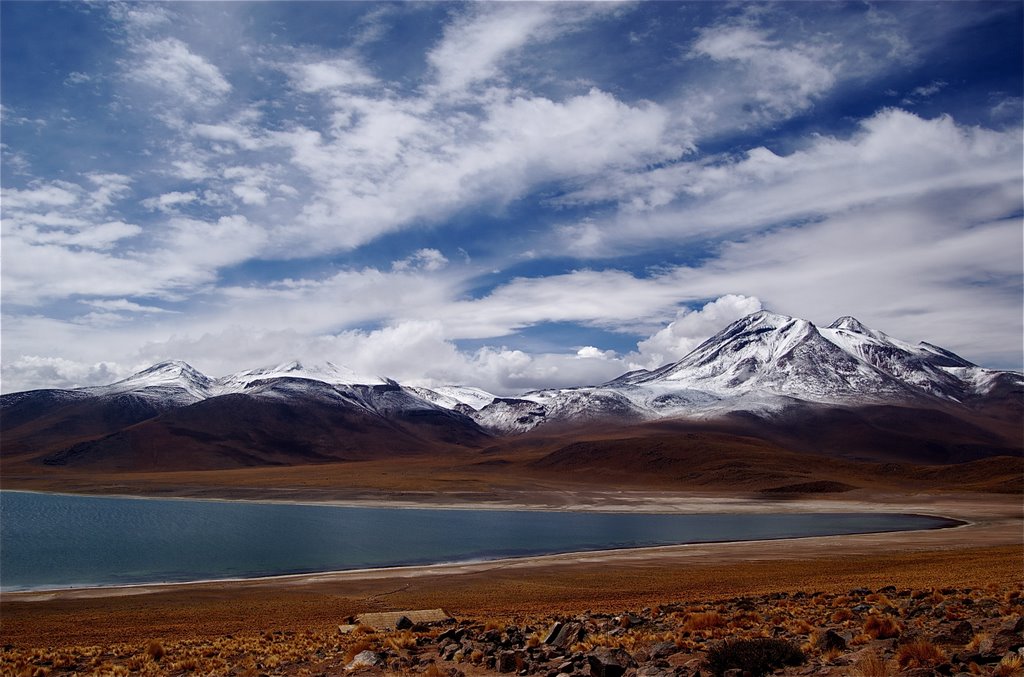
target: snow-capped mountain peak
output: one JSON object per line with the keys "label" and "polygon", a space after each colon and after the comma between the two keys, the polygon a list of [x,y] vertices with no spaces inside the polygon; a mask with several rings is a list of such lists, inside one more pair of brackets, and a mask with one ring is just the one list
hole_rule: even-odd
{"label": "snow-capped mountain peak", "polygon": [[192,401],[208,397],[213,383],[211,378],[179,359],[170,359],[170,361],[159,363],[152,367],[148,367],[126,378],[111,384],[82,389],[90,394],[99,395],[115,395],[127,392],[134,392],[150,397],[167,397],[181,400]]}
{"label": "snow-capped mountain peak", "polygon": [[829,325],[828,329],[836,330],[868,336],[877,339],[884,340],[885,335],[871,329],[852,316],[844,316],[839,318]]}
{"label": "snow-capped mountain peak", "polygon": [[470,419],[488,430],[514,434],[553,422],[572,424],[601,420],[631,422],[669,417],[707,417],[733,411],[778,411],[798,401],[831,405],[898,404],[980,403],[989,397],[1015,396],[1024,386],[1024,378],[1018,373],[983,369],[949,351],[926,342],[912,344],[886,335],[847,315],[822,329],[809,321],[768,311],[759,311],[733,322],[676,362],[651,371],[637,369],[599,386],[534,391],[515,397],[499,397],[473,386],[406,387],[386,377],[361,375],[349,368],[329,362],[312,365],[294,361],[211,379],[181,361],[162,362],[111,385],[68,392],[77,397],[123,395],[163,408],[183,406],[223,395],[242,394],[265,399],[304,398],[367,412],[389,419],[441,415],[463,423]]}

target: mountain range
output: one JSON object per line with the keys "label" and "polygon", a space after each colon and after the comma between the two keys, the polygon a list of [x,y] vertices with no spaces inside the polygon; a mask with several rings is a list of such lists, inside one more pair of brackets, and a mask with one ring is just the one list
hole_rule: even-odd
{"label": "mountain range", "polygon": [[180,360],[160,363],[108,386],[27,391],[0,396],[1,459],[39,465],[125,470],[221,469],[254,466],[312,464],[442,452],[446,448],[485,448],[511,436],[563,433],[584,428],[674,425],[763,440],[788,448],[839,456],[944,463],[1022,453],[1021,423],[1024,418],[1024,377],[1018,372],[985,369],[931,343],[910,344],[869,328],[852,317],[842,317],[824,329],[802,319],[761,311],[736,321],[679,360],[655,370],[635,370],[601,385],[527,392],[515,397],[499,397],[473,386],[453,385],[428,388],[401,384],[389,378],[359,374],[334,364],[308,366],[295,362],[211,379]]}

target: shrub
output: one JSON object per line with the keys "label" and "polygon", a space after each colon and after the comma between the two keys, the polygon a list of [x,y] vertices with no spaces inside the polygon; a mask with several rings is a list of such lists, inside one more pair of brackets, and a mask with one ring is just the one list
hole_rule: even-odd
{"label": "shrub", "polygon": [[928,668],[943,662],[946,658],[945,654],[931,642],[924,639],[918,639],[901,646],[896,657],[897,662],[901,670],[911,667],[916,668]]}
{"label": "shrub", "polygon": [[704,613],[698,613],[690,615],[684,623],[683,629],[690,632],[720,627],[725,626],[725,619],[716,611]]}
{"label": "shrub", "polygon": [[1024,659],[1018,654],[1011,653],[1004,656],[1000,663],[996,667],[993,673],[996,677],[1019,677],[1024,674]]}
{"label": "shrub", "polygon": [[842,608],[833,613],[831,617],[832,622],[838,623],[854,619],[854,614],[850,609]]}
{"label": "shrub", "polygon": [[886,663],[877,653],[872,652],[866,654],[862,657],[854,664],[852,674],[856,677],[888,677],[892,672],[888,667]]}
{"label": "shrub", "polygon": [[864,627],[864,633],[874,639],[884,639],[898,637],[901,633],[902,629],[899,623],[895,619],[890,616],[884,616],[872,615],[866,621]]}
{"label": "shrub", "polygon": [[160,661],[166,654],[165,650],[161,642],[154,640],[149,643],[146,651],[147,655],[155,661]]}
{"label": "shrub", "polygon": [[749,672],[756,677],[762,676],[784,666],[800,665],[806,660],[802,651],[792,643],[783,640],[766,638],[744,640],[728,640],[712,647],[708,652],[707,665],[712,674],[721,677],[727,670],[736,669]]}

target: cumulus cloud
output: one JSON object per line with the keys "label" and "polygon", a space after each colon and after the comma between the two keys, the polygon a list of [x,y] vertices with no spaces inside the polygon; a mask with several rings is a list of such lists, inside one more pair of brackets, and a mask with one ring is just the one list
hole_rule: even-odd
{"label": "cumulus cloud", "polygon": [[762,309],[762,304],[758,298],[729,294],[704,305],[700,310],[681,309],[673,322],[648,338],[639,342],[636,356],[632,356],[637,367],[653,369],[680,359],[708,338],[729,324],[749,314]]}
{"label": "cumulus cloud", "polygon": [[36,355],[23,355],[11,362],[4,361],[3,376],[6,391],[11,392],[12,388],[7,388],[6,384],[16,384],[15,389],[36,387],[59,388],[72,388],[111,383],[121,377],[122,371],[116,363],[106,362],[87,364],[59,357],[44,357]]}

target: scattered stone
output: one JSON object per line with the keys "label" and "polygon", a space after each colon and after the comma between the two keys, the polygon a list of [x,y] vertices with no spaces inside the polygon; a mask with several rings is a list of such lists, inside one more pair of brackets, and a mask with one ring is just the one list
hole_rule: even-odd
{"label": "scattered stone", "polygon": [[380,654],[369,650],[364,650],[356,655],[344,668],[349,671],[379,666],[383,663],[383,659]]}
{"label": "scattered stone", "polygon": [[580,641],[581,641],[585,634],[584,626],[578,622],[568,622],[563,625],[552,644],[564,650],[567,650]]}
{"label": "scattered stone", "polygon": [[561,621],[557,621],[552,627],[547,635],[543,641],[544,644],[549,645],[553,644],[556,640],[564,625]]}
{"label": "scattered stone", "polygon": [[442,609],[430,609],[428,610],[415,610],[361,614],[355,619],[358,624],[380,629],[396,628],[400,619],[404,618],[412,624],[422,624],[427,625],[450,622],[454,619]]}
{"label": "scattered stone", "polygon": [[847,641],[840,635],[833,630],[829,629],[824,634],[820,635],[817,642],[817,646],[820,650],[825,652],[834,650],[845,651],[847,648]]}
{"label": "scattered stone", "polygon": [[637,663],[625,649],[600,647],[587,655],[587,659],[592,677],[621,677],[629,667],[637,667]]}
{"label": "scattered stone", "polygon": [[974,628],[969,621],[963,620],[946,632],[936,636],[933,641],[937,644],[952,645],[964,645],[971,641],[975,633]]}

